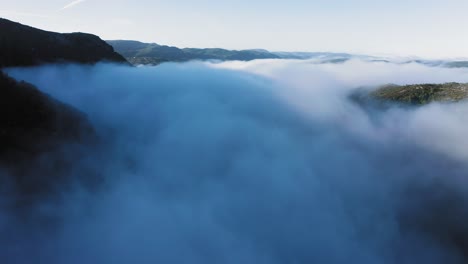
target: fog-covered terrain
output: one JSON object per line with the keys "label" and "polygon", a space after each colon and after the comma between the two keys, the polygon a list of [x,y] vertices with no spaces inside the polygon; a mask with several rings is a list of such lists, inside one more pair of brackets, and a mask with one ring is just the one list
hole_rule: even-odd
{"label": "fog-covered terrain", "polygon": [[[468,70],[430,67],[415,63],[401,64],[352,60],[339,64],[320,64],[306,60],[263,60],[246,62],[163,64],[157,67],[134,67],[99,64],[92,66],[64,65],[5,70],[13,78],[30,82],[55,98],[87,114],[101,142],[83,149],[71,168],[70,177],[99,175],[100,181],[92,188],[70,180],[58,194],[40,198],[26,210],[19,211],[6,205],[13,195],[6,182],[2,180],[0,222],[0,259],[6,263],[253,263],[466,263],[468,259],[468,187],[467,182],[468,156],[468,103],[444,104],[435,103],[415,108],[402,107],[374,108],[363,107],[348,98],[354,89],[392,83],[401,85],[423,83],[468,82]],[[47,154],[35,172],[40,178],[48,162]],[[75,158],[74,148],[63,150],[62,155]]]}

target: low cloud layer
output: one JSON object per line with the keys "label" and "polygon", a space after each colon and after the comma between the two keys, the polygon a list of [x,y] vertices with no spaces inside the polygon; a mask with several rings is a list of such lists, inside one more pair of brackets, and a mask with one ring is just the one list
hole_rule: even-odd
{"label": "low cloud layer", "polygon": [[[91,169],[104,177],[104,187],[94,191],[85,191],[78,186],[64,191],[59,202],[43,199],[28,217],[29,221],[14,221],[17,216],[0,212],[0,256],[9,263],[318,263],[463,263],[468,257],[468,216],[466,174],[468,167],[468,144],[465,138],[468,132],[468,103],[447,105],[433,104],[416,109],[396,108],[366,111],[348,99],[349,92],[356,87],[390,83],[403,84],[427,82],[468,81],[467,70],[433,68],[412,64],[402,65],[364,62],[355,60],[342,64],[315,64],[304,61],[267,60],[247,62],[166,64],[156,67],[134,68],[110,65],[84,66],[71,65],[9,70],[10,75],[33,83],[49,94],[85,112],[106,144],[98,150],[89,148],[86,160],[77,161],[74,170],[76,175]],[[56,220],[43,221],[44,215]],[[35,221],[34,215],[40,215],[41,220]]]}

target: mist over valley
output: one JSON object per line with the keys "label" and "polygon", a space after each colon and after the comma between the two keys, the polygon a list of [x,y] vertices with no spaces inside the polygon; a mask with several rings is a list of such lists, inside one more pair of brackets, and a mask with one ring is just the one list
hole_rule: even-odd
{"label": "mist over valley", "polygon": [[[468,259],[468,188],[466,174],[468,167],[468,107],[466,88],[468,68],[447,66],[448,60],[440,64],[342,53],[274,53],[262,50],[241,51],[166,48],[188,57],[129,64],[126,60],[136,54],[122,54],[98,37],[85,34],[64,34],[42,31],[1,19],[0,24],[0,177],[0,259],[5,263],[381,263],[466,263]],[[150,47],[147,52],[160,52],[160,45]],[[264,57],[235,57],[246,54]]]}

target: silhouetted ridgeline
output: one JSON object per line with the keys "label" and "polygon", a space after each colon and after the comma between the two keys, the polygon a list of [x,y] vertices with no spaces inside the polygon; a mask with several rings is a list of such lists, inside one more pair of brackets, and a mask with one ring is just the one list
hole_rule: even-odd
{"label": "silhouetted ridgeline", "polygon": [[[73,107],[60,102],[43,93],[31,84],[16,81],[0,71],[0,167],[7,170],[6,175],[14,176],[12,184],[17,187],[18,191],[30,194],[42,193],[51,189],[71,166],[75,158],[60,153],[63,145],[73,145],[88,144],[96,138],[93,128],[85,115]],[[102,61],[127,63],[123,57],[114,51],[112,47],[98,37],[93,35],[81,33],[61,34],[41,30],[0,18],[0,68],[39,65],[43,63],[60,63],[64,62],[83,63],[94,63]],[[44,166],[43,159],[47,159],[48,166]],[[0,181],[5,178],[0,172]]]}
{"label": "silhouetted ridgeline", "polygon": [[25,66],[37,65],[43,63],[69,62],[82,63],[95,63],[101,61],[124,63],[127,62],[121,55],[115,52],[112,47],[95,35],[80,33],[63,34],[44,31],[4,19],[0,19],[0,67]]}

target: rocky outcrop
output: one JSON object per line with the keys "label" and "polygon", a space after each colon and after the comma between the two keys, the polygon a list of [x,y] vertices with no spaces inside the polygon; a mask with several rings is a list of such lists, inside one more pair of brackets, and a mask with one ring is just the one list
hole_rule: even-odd
{"label": "rocky outcrop", "polygon": [[370,96],[376,99],[388,101],[392,101],[406,104],[421,105],[433,102],[457,102],[468,98],[468,84],[452,83],[446,83],[444,84],[428,84],[406,85],[402,86],[396,85],[389,85],[383,86],[370,93]]}
{"label": "rocky outcrop", "polygon": [[364,87],[357,89],[350,94],[351,99],[363,106],[369,106],[386,107],[394,105],[395,103],[401,106],[418,106],[428,104],[433,102],[446,103],[452,103],[462,101],[468,98],[468,84],[451,82],[453,83],[435,84],[396,85],[394,84],[384,85],[376,88],[368,87]]}

